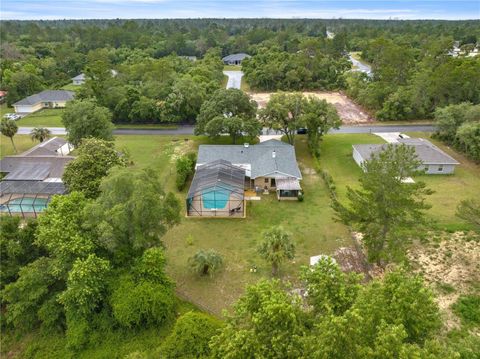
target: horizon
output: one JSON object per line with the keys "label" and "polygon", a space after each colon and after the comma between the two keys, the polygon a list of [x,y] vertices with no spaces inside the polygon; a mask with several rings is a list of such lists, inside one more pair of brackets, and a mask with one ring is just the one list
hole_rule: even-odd
{"label": "horizon", "polygon": [[406,0],[384,1],[373,0],[367,1],[349,0],[342,1],[282,0],[272,0],[244,1],[240,2],[212,0],[203,1],[193,0],[182,1],[166,0],[87,0],[83,1],[75,0],[54,1],[40,0],[3,0],[0,5],[0,20],[99,20],[122,19],[128,20],[161,19],[304,19],[331,20],[335,19],[356,20],[441,20],[454,21],[480,20],[480,1],[474,0],[450,1],[436,1],[428,0],[418,1]]}

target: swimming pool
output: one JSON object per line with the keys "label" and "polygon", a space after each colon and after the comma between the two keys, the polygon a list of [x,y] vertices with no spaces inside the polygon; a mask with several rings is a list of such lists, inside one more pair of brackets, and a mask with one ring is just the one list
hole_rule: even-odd
{"label": "swimming pool", "polygon": [[231,191],[226,189],[220,188],[213,188],[202,191],[202,195],[203,203],[203,207],[209,209],[221,209],[225,208],[230,196]]}
{"label": "swimming pool", "polygon": [[23,212],[42,212],[47,206],[48,200],[49,199],[45,198],[23,197],[25,198],[19,198],[11,200],[4,204],[0,205],[0,212],[22,213]]}

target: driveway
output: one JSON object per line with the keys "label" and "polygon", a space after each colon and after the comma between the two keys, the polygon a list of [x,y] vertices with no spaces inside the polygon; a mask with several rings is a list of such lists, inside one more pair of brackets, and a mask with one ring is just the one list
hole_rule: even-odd
{"label": "driveway", "polygon": [[226,87],[227,89],[232,88],[240,89],[241,87],[241,80],[243,76],[243,72],[241,71],[223,71],[224,74],[228,77],[228,81]]}
{"label": "driveway", "polygon": [[354,70],[366,73],[368,76],[372,76],[372,67],[356,59],[349,54],[349,58],[355,68]]}

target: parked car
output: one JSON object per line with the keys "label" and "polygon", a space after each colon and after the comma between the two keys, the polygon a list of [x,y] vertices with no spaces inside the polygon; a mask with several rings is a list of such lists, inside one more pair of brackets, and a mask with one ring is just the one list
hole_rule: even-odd
{"label": "parked car", "polygon": [[3,116],[3,117],[11,120],[17,120],[21,118],[21,116],[17,114],[13,113],[8,113]]}
{"label": "parked car", "polygon": [[297,134],[302,135],[307,134],[308,131],[307,128],[298,128],[297,130]]}

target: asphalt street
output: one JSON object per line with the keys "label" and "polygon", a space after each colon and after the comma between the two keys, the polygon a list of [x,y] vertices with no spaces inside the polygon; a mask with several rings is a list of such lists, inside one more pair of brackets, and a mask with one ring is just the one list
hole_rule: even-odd
{"label": "asphalt street", "polygon": [[[367,126],[363,125],[361,126],[342,126],[338,129],[333,129],[328,133],[337,134],[355,134],[381,132],[432,132],[436,129],[434,125],[375,125]],[[194,131],[194,126],[190,125],[183,125],[173,129],[118,129],[114,130],[114,134],[119,135],[193,135]],[[51,131],[52,135],[65,135],[66,133],[65,128],[54,127],[47,128]],[[17,134],[29,134],[34,127],[19,127]],[[274,131],[264,128],[262,132],[263,135],[269,135],[280,134]]]}

